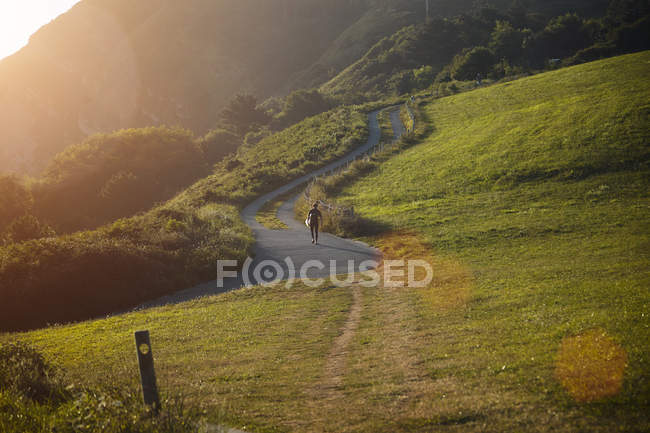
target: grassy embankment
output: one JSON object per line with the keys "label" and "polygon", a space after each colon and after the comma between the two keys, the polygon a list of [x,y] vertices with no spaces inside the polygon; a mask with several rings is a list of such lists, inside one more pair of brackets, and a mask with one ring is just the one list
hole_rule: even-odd
{"label": "grassy embankment", "polygon": [[[444,284],[424,293],[400,293],[401,301],[413,306],[416,320],[411,330],[419,341],[417,352],[426,373],[446,384],[440,388],[447,404],[463,413],[469,426],[489,419],[494,426],[540,429],[611,429],[618,425],[625,430],[648,427],[649,366],[648,297],[649,172],[648,160],[650,89],[646,77],[650,69],[650,54],[645,52],[548,73],[431,102],[422,108],[435,130],[425,142],[392,158],[369,176],[345,189],[337,199],[354,203],[357,213],[395,229],[415,233],[434,251],[434,272],[449,277],[447,292]],[[367,333],[358,333],[357,348],[368,347],[362,338],[375,338],[372,326]],[[367,301],[381,302],[382,293],[367,290]],[[400,241],[370,240],[386,248]],[[446,298],[450,304],[441,308],[440,297]]]}
{"label": "grassy embankment", "polygon": [[[279,196],[265,204],[258,212],[256,216],[256,220],[265,227],[272,230],[280,230],[288,228],[285,223],[278,219],[277,214],[278,208],[287,200],[303,191],[304,186],[300,186],[293,190]],[[386,109],[379,112],[377,116],[381,132],[380,142],[384,143],[388,143],[392,142],[394,136],[389,114],[391,111]],[[400,98],[388,98],[372,104],[366,104],[366,109],[381,107],[382,105],[391,106],[392,104],[401,103]],[[325,219],[325,229],[334,233],[344,234],[345,230],[337,229],[335,221],[330,221],[329,215],[324,215]],[[299,203],[300,214],[295,216],[306,214],[312,205],[305,202],[300,198]],[[364,163],[362,161],[357,161],[351,165],[353,171]]]}
{"label": "grassy embankment", "polygon": [[288,229],[288,226],[277,217],[277,212],[280,206],[294,194],[298,194],[298,190],[283,194],[275,199],[270,201],[261,207],[255,218],[261,224],[265,227],[272,230],[281,230]]}
{"label": "grassy embankment", "polygon": [[165,203],[145,213],[119,220],[94,230],[10,245],[0,248],[0,329],[23,329],[88,318],[131,307],[149,299],[214,278],[217,259],[244,260],[253,241],[248,229],[239,219],[238,208],[260,194],[343,155],[366,139],[367,133],[366,115],[358,108],[342,107],[305,120],[250,147],[241,148],[236,155],[219,163],[213,174],[199,181]]}
{"label": "grassy embankment", "polygon": [[[391,110],[385,110],[379,113],[378,120],[381,133],[379,149],[370,156],[356,160],[336,174],[315,179],[306,189],[310,200],[303,196],[299,197],[294,204],[294,215],[297,220],[301,220],[302,216],[307,214],[314,201],[320,200],[332,205],[333,209],[322,207],[323,219],[323,231],[346,237],[365,235],[385,231],[387,227],[364,218],[354,213],[354,207],[349,204],[340,204],[334,197],[340,192],[343,187],[375,170],[381,163],[415,143],[429,132],[429,126],[422,122],[421,116],[416,106],[413,110],[417,121],[415,130],[409,133],[405,133],[396,141],[389,114],[395,109],[399,110],[402,118],[405,114],[405,106],[403,104]],[[411,128],[414,122],[410,122]]]}
{"label": "grassy embankment", "polygon": [[425,141],[400,152],[342,193],[362,215],[391,227],[395,231],[371,239],[391,258],[412,257],[429,258],[435,271],[432,286],[421,289],[307,287],[298,283],[292,288],[257,288],[92,322],[1,336],[3,340],[19,339],[33,343],[51,360],[67,369],[68,378],[93,385],[113,376],[115,384],[128,386],[137,377],[132,348],[132,330],[150,328],[162,389],[183,389],[189,401],[201,404],[209,416],[255,431],[608,431],[642,431],[648,428],[648,239],[648,82],[648,52],[566,69],[426,103],[420,108],[435,129]]}

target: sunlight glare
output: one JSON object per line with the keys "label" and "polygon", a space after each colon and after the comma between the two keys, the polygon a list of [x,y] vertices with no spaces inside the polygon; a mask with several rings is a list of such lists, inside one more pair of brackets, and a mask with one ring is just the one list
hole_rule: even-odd
{"label": "sunlight glare", "polygon": [[41,27],[68,10],[80,0],[19,0],[15,1],[0,1],[0,60],[18,51],[28,43],[29,37]]}
{"label": "sunlight glare", "polygon": [[555,375],[571,396],[579,402],[589,402],[617,395],[621,391],[628,357],[626,351],[602,329],[595,328],[574,336],[563,338],[557,358]]}

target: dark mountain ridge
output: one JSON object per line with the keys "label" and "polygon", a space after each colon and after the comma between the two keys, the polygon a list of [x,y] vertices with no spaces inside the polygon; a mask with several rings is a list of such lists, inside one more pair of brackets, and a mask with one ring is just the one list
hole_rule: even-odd
{"label": "dark mountain ridge", "polygon": [[[319,86],[354,62],[379,40],[404,26],[425,21],[425,0],[270,0],[261,2],[252,0],[144,0],[83,0],[69,11],[36,32],[24,49],[0,62],[0,170],[37,175],[56,153],[94,133],[126,128],[162,125],[179,125],[200,134],[215,126],[218,111],[237,93],[250,92],[261,98],[285,94],[294,89]],[[476,0],[429,0],[430,17],[450,16],[472,9]],[[605,1],[570,0],[563,2],[528,2],[531,9],[544,13],[555,12],[557,8],[581,10],[600,7]],[[513,0],[495,0],[489,4],[506,9]]]}

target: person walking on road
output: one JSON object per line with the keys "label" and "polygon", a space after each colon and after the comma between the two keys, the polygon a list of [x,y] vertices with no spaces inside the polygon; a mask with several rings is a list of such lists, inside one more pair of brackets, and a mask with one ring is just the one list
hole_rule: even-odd
{"label": "person walking on road", "polygon": [[318,237],[319,223],[321,223],[323,218],[321,213],[318,209],[318,204],[317,202],[313,204],[313,208],[309,211],[307,219],[311,232],[312,239],[312,243],[318,244]]}

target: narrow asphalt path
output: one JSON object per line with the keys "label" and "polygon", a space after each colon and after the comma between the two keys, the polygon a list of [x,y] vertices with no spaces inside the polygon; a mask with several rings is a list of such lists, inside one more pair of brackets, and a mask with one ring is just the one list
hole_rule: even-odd
{"label": "narrow asphalt path", "polygon": [[[376,146],[379,142],[381,134],[377,117],[380,110],[368,113],[369,133],[367,141],[344,157],[260,197],[240,211],[242,219],[253,231],[256,241],[254,248],[254,258],[245,264],[237,264],[239,268],[244,265],[246,271],[238,272],[236,277],[224,278],[222,285],[217,279],[141,305],[143,308],[181,302],[203,296],[221,293],[248,285],[261,284],[279,280],[303,277],[312,278],[325,278],[333,274],[338,275],[358,272],[362,264],[368,268],[372,261],[379,261],[380,255],[378,251],[361,242],[340,238],[327,233],[320,233],[318,245],[312,244],[309,230],[304,223],[294,220],[293,207],[298,195],[285,203],[278,209],[278,217],[290,228],[283,230],[270,230],[258,223],[255,217],[263,205],[281,195],[317,177],[333,171],[361,156]],[[390,117],[395,139],[399,138],[405,131],[399,115],[399,109],[392,109]],[[235,267],[225,269],[235,271]]]}

